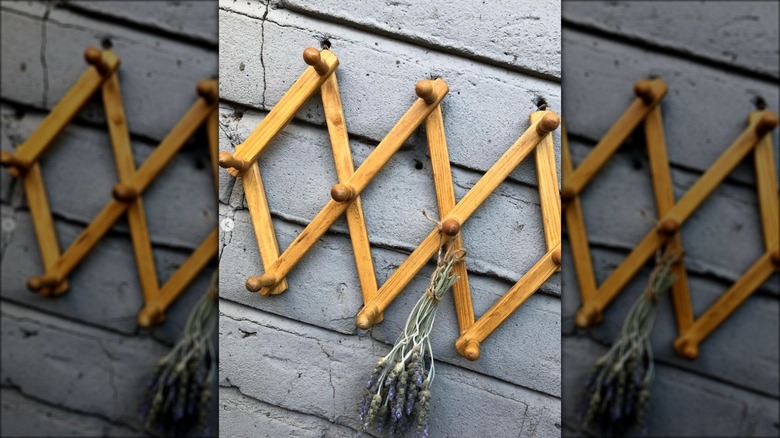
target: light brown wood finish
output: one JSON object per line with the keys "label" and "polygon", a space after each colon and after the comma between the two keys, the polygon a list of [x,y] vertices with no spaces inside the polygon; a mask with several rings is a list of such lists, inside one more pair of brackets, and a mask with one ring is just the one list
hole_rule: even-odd
{"label": "light brown wood finish", "polygon": [[[597,289],[594,267],[593,267],[580,197],[576,196],[563,205],[569,242],[574,262],[574,267],[579,287],[582,304],[594,297]],[[564,184],[573,171],[573,163],[568,142],[568,138],[565,128],[565,122],[562,122],[561,139],[561,149],[562,177]]]}
{"label": "light brown wood finish", "polygon": [[[675,200],[664,132],[660,106],[655,106],[648,114],[644,122],[645,134],[657,213],[660,220],[675,204]],[[674,278],[671,288],[671,292],[679,334],[683,333],[693,322],[693,312],[688,285],[687,272],[684,261],[682,259],[671,267],[671,272]],[[668,246],[671,251],[683,251],[681,235],[679,231],[668,237]]]}
{"label": "light brown wood finish", "polygon": [[[314,66],[308,67],[298,79],[260,123],[244,142],[236,147],[235,158],[251,163],[255,161],[273,139],[289,122],[306,101],[317,91],[329,76],[333,74],[339,63],[337,57],[328,50],[322,50],[320,54],[322,63],[328,67],[322,74],[318,73]],[[232,176],[238,176],[241,172],[229,166],[227,170]],[[311,53],[309,48],[304,53]],[[308,62],[311,59],[304,59]]]}
{"label": "light brown wood finish", "polygon": [[[546,245],[548,251],[560,245],[561,235],[561,208],[560,195],[558,187],[558,177],[554,146],[552,134],[544,137],[537,146],[535,152],[535,160],[542,215]],[[530,114],[529,119],[532,124],[544,117],[545,111],[537,111]]]}
{"label": "light brown wood finish", "polygon": [[[475,322],[473,326],[459,337],[456,342],[456,348],[461,355],[473,360],[478,359],[478,346],[487,338],[533,294],[557,271],[560,266],[559,261],[554,260],[556,254],[560,258],[560,243],[547,252],[511,289]],[[475,347],[477,352],[477,356],[473,358]]]}
{"label": "light brown wood finish", "polygon": [[[115,160],[118,175],[120,183],[129,183],[130,179],[135,171],[135,165],[118,76],[115,72],[102,86],[102,93],[105,113]],[[128,223],[138,272],[145,303],[155,299],[159,287],[159,283],[153,255],[151,241],[142,200],[139,196],[135,201],[131,202],[127,211]]]}
{"label": "light brown wood finish", "polygon": [[779,247],[775,246],[762,255],[756,263],[752,265],[750,269],[702,315],[684,332],[677,339],[674,344],[675,349],[680,355],[689,359],[696,359],[699,355],[699,344],[719,326],[762,284],[770,277],[777,267],[773,262],[773,253],[777,253]]}
{"label": "light brown wood finish", "polygon": [[[28,138],[25,142],[17,147],[15,157],[23,162],[32,164],[37,161],[54,140],[96,92],[104,81],[112,75],[119,65],[119,58],[112,52],[107,50],[101,51],[94,48],[90,48],[85,51],[85,56],[91,65],[44,119],[39,126]],[[97,58],[94,56],[97,50]]]}
{"label": "light brown wood finish", "polygon": [[562,195],[565,200],[569,200],[581,192],[584,188],[623,143],[645,117],[651,109],[655,107],[666,93],[666,85],[660,78],[647,81],[641,81],[637,84],[637,88],[642,83],[646,84],[649,91],[643,94],[649,98],[637,97],[577,168],[563,183]]}
{"label": "light brown wood finish", "polygon": [[[757,144],[754,151],[754,161],[760,210],[765,248],[767,249],[780,244],[780,208],[778,200],[778,194],[777,177],[775,173],[775,162],[771,135],[765,135]],[[763,115],[762,111],[751,112],[748,123],[758,123]]]}
{"label": "light brown wood finish", "polygon": [[[417,99],[386,136],[349,179],[345,184],[359,194],[419,126],[448,92],[447,84],[442,79],[436,79],[434,83],[434,92],[436,96],[434,103],[428,104],[422,99]],[[330,200],[320,211],[282,254],[268,271],[260,277],[250,277],[247,281],[247,289],[251,291],[259,291],[261,295],[266,295],[268,287],[273,285],[286,276],[317,241],[346,210],[350,203]]]}
{"label": "light brown wood finish", "polygon": [[[336,74],[331,74],[325,81],[321,88],[321,96],[338,179],[339,183],[346,184],[354,172],[354,165],[351,153],[348,134]],[[355,196],[354,201],[347,207],[346,218],[364,303],[368,302],[377,292],[378,286],[361,201],[359,196]],[[377,319],[382,320],[383,315],[379,315]]]}
{"label": "light brown wood finish", "polygon": [[[455,206],[456,202],[442,113],[440,104],[426,119],[425,127],[439,212],[440,218],[446,218]],[[457,316],[460,335],[469,329],[474,323],[475,319],[466,264],[465,260],[454,265],[453,271],[458,277],[452,287],[453,299]],[[456,250],[462,248],[462,235],[458,232],[455,237],[455,241],[453,245]],[[375,323],[382,322],[375,318]]]}
{"label": "light brown wood finish", "polygon": [[[60,256],[60,248],[41,170],[39,163],[34,163],[22,176],[22,182],[26,197],[43,264],[45,269],[49,269],[53,267]],[[46,287],[40,289],[41,294],[45,296],[54,295],[60,295],[67,291],[69,287],[67,281],[62,281],[56,288]]]}
{"label": "light brown wood finish", "polygon": [[[454,219],[459,224],[463,225],[479,206],[533,150],[542,138],[559,125],[559,117],[550,111],[539,121],[531,125],[521,136],[483,176],[450,212],[445,220]],[[408,284],[413,276],[427,263],[436,252],[440,243],[440,233],[436,227],[420,244],[380,288],[377,296],[360,311],[357,316],[357,326],[363,329],[368,329],[373,325],[375,316],[384,311],[395,298]]]}
{"label": "light brown wood finish", "polygon": [[[279,257],[280,253],[278,244],[274,229],[264,186],[258,164],[256,161],[248,171],[242,174],[243,187],[260,255],[264,270],[268,270]],[[274,295],[284,292],[288,287],[287,279],[283,279],[269,290],[269,294]]]}

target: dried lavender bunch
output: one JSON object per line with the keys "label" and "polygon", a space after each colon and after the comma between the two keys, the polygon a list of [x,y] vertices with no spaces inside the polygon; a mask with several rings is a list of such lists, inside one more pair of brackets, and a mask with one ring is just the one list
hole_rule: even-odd
{"label": "dried lavender bunch", "polygon": [[188,318],[182,337],[170,352],[158,362],[155,375],[149,384],[142,412],[145,427],[156,432],[174,436],[183,436],[195,423],[204,434],[212,393],[211,385],[216,381],[217,358],[213,343],[213,335],[217,320],[217,277],[215,273],[210,289],[201,299]]}
{"label": "dried lavender bunch", "polygon": [[596,361],[591,377],[586,386],[584,401],[580,410],[581,429],[603,436],[622,436],[634,429],[642,434],[649,405],[650,386],[654,373],[653,355],[649,337],[653,327],[658,302],[672,284],[671,266],[680,258],[681,254],[668,251],[656,256],[656,266],[652,272],[646,290],[632,307],[625,320],[620,336],[607,353]]}
{"label": "dried lavender bunch", "polygon": [[438,303],[457,278],[452,272],[453,266],[464,259],[465,253],[462,249],[455,249],[451,241],[446,241],[439,247],[437,266],[433,274],[428,289],[417,302],[407,320],[403,331],[388,354],[378,361],[366,385],[363,402],[359,415],[365,432],[373,427],[378,433],[385,432],[391,436],[403,435],[415,422],[418,433],[425,438],[429,436],[428,417],[429,419],[431,394],[430,388],[435,376],[435,369],[430,339]]}

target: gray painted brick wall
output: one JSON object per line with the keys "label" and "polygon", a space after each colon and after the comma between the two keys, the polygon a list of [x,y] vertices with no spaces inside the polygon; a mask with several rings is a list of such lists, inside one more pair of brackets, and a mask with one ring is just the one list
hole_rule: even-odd
{"label": "gray painted brick wall", "polygon": [[[633,99],[632,86],[637,79],[659,74],[670,88],[661,105],[677,200],[690,187],[745,127],[756,96],[762,97],[773,111],[778,111],[778,4],[774,2],[563,2],[563,66],[564,108],[574,161],[580,162]],[[778,392],[780,285],[776,273],[702,345],[700,359],[691,362],[677,356],[672,347],[677,330],[670,301],[662,302],[652,339],[659,371],[652,387],[649,436],[777,436],[780,430]],[[700,315],[760,256],[763,246],[751,157],[730,176],[682,227],[694,314]],[[605,167],[584,192],[582,198],[597,279],[602,283],[654,223],[655,210],[641,128]],[[581,302],[568,247],[565,251],[563,274],[563,413],[564,435],[576,435],[582,390],[594,361],[616,337],[630,305],[646,284],[649,268],[641,271],[604,313],[604,322],[586,331],[574,329],[574,315]],[[778,133],[772,134],[777,158]]]}
{"label": "gray painted brick wall", "polygon": [[[471,2],[456,2],[445,7],[428,3],[387,1],[319,3],[295,1],[220,1],[220,149],[231,151],[249,135],[303,70],[302,51],[327,39],[341,62],[337,72],[355,164],[360,164],[415,99],[414,86],[419,79],[442,75],[451,89],[442,104],[456,194],[458,200],[529,125],[528,117],[542,96],[554,111],[561,111],[559,2],[554,1],[519,7],[506,1],[487,8]],[[355,436],[359,431],[357,412],[363,381],[377,359],[388,351],[415,301],[426,287],[432,266],[426,266],[389,308],[382,323],[365,333],[354,328],[362,300],[345,221],[338,221],[288,277],[290,288],[284,294],[268,298],[248,293],[243,286],[247,275],[261,272],[258,251],[240,183],[221,170],[220,217],[234,220],[234,229],[221,232],[220,273],[220,429],[232,436]],[[440,306],[432,343],[438,363],[431,436],[547,437],[561,435],[560,273],[554,276],[482,345],[482,358],[468,363],[453,348],[458,332],[453,304],[449,295]],[[474,215],[463,230],[476,315],[480,315],[544,254],[544,237],[533,160],[526,160]],[[319,95],[314,95],[259,160],[280,247],[286,247],[326,202],[336,177]],[[437,207],[423,130],[415,133],[361,195],[379,283],[384,282],[432,228],[420,210],[436,214]]]}
{"label": "gray painted brick wall", "polygon": [[[167,313],[166,323],[149,331],[139,330],[134,321],[143,301],[125,220],[116,225],[70,277],[71,290],[61,298],[47,299],[26,291],[26,278],[43,270],[21,185],[2,171],[0,195],[3,225],[2,238],[2,432],[3,436],[123,436],[144,435],[138,414],[144,388],[158,361],[178,338],[193,305],[208,287],[213,266],[206,268]],[[0,118],[2,150],[11,150],[28,136],[86,68],[82,55],[85,47],[110,43],[122,61],[119,73],[136,162],[139,166],[195,100],[198,80],[217,76],[217,2],[2,2],[0,9],[2,24],[2,88],[0,92]],[[118,177],[103,116],[102,100],[97,96],[67,127],[41,162],[61,246],[69,244],[104,206]],[[198,133],[143,195],[160,281],[167,279],[218,222],[205,135]],[[215,401],[210,425],[215,428],[217,418]]]}

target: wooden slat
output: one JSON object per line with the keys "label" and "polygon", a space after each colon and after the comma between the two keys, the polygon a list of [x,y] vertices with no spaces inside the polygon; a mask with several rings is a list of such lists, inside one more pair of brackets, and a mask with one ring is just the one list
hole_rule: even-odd
{"label": "wooden slat", "polygon": [[[660,106],[657,106],[648,113],[644,123],[649,162],[656,205],[657,215],[660,219],[674,206],[675,202],[662,118]],[[671,288],[678,330],[682,334],[693,322],[693,312],[688,285],[687,272],[684,261],[682,259],[671,267],[671,272],[674,278]],[[681,235],[677,231],[670,239],[668,245],[670,250],[683,252]]]}
{"label": "wooden slat", "polygon": [[[338,179],[339,183],[346,183],[354,172],[354,165],[350,149],[348,134],[336,74],[331,74],[321,87],[321,96]],[[346,210],[346,218],[364,303],[368,302],[377,292],[378,287],[363,210],[360,197],[358,195]],[[382,314],[378,318],[383,319]]]}
{"label": "wooden slat", "polygon": [[[427,117],[425,127],[439,212],[441,219],[447,218],[450,212],[455,207],[456,202],[442,113],[441,106],[437,106],[435,110]],[[462,263],[458,263],[453,266],[454,274],[459,276],[452,287],[453,296],[460,333],[461,335],[474,324],[475,319],[469,282],[465,259]],[[462,234],[458,233],[453,244],[455,250],[462,248]],[[375,323],[381,322],[375,318]]]}
{"label": "wooden slat", "polygon": [[[538,132],[541,121],[531,125],[521,136],[498,160],[482,177],[456,205],[447,216],[463,225],[473,213],[485,200],[532,151],[544,136],[550,134]],[[386,309],[395,298],[408,284],[413,276],[428,262],[438,249],[440,242],[440,234],[438,229],[434,229],[388,279],[380,288],[377,296],[360,311],[357,317],[357,326],[366,329],[372,326],[375,316]]]}
{"label": "wooden slat", "polygon": [[[574,267],[579,287],[582,303],[589,301],[595,294],[597,288],[596,284],[595,273],[593,266],[581,202],[580,197],[576,196],[565,205],[564,213],[569,241],[574,262]],[[568,142],[568,138],[565,128],[565,123],[562,122],[561,149],[562,176],[565,185],[573,170],[573,164]]]}
{"label": "wooden slat", "polygon": [[[345,184],[353,190],[356,195],[360,193],[419,126],[448,92],[448,87],[443,80],[437,79],[434,83],[435,100],[428,104],[422,99],[418,98],[391,130]],[[277,281],[285,277],[328,229],[346,210],[350,203],[330,200],[282,254],[268,271],[261,278]],[[264,287],[259,291],[261,295],[268,294],[268,288]]]}
{"label": "wooden slat", "polygon": [[[778,203],[778,194],[777,177],[775,173],[775,163],[771,132],[762,138],[755,147],[754,158],[758,194],[764,241],[767,249],[780,243],[780,207]],[[763,111],[751,112],[748,123],[757,123],[763,115]]]}
{"label": "wooden slat", "polygon": [[105,61],[104,64],[107,68],[106,73],[102,75],[95,66],[89,66],[86,70],[45,118],[34,132],[28,138],[25,142],[17,147],[15,155],[18,159],[32,163],[36,162],[52,142],[83,107],[101,86],[105,79],[112,75],[119,65],[119,59],[110,51],[103,51],[101,55]]}
{"label": "wooden slat", "polygon": [[[551,250],[560,244],[561,236],[561,208],[557,169],[554,147],[552,136],[546,136],[538,144],[535,151],[535,160],[543,223],[547,250]],[[535,123],[544,115],[545,111],[537,111],[530,114],[529,119],[531,123]]]}
{"label": "wooden slat", "polygon": [[[258,163],[254,162],[248,171],[241,175],[247,203],[261,259],[264,269],[268,270],[279,257],[280,252],[274,229],[264,186]],[[279,294],[288,289],[287,279],[283,279],[270,290],[270,294]]]}
{"label": "wooden slat", "polygon": [[455,345],[460,354],[469,357],[468,348],[473,348],[483,342],[488,337],[556,272],[559,266],[553,259],[556,252],[560,253],[560,244],[550,250],[499,300],[475,322],[473,326],[459,337]]}
{"label": "wooden slat", "polygon": [[[34,163],[22,177],[23,186],[27,199],[28,206],[42,259],[45,270],[53,269],[60,255],[60,248],[41,170],[39,163]],[[53,291],[53,295],[60,295],[68,290],[68,281],[64,281]],[[45,295],[52,295],[50,288],[46,288],[40,292]]]}
{"label": "wooden slat", "polygon": [[[103,84],[102,91],[105,112],[117,170],[120,182],[127,184],[135,171],[135,166],[125,112],[122,99],[118,75],[115,73]],[[130,203],[127,213],[129,227],[137,267],[145,303],[156,299],[159,286],[150,237],[142,199],[138,197],[134,202]]]}
{"label": "wooden slat", "polygon": [[775,246],[762,255],[740,279],[726,292],[675,341],[675,348],[678,353],[686,358],[693,359],[697,358],[699,354],[699,344],[721,324],[753,293],[771,276],[775,269],[772,258],[779,248]]}
{"label": "wooden slat", "polygon": [[216,227],[190,256],[168,280],[161,289],[156,303],[158,308],[163,311],[167,309],[207,264],[215,258],[217,254],[219,237]]}
{"label": "wooden slat", "polygon": [[[333,74],[339,63],[337,57],[331,52],[323,49],[320,54],[323,61],[327,67],[327,71],[321,75],[312,67],[308,67],[273,108],[264,118],[244,142],[236,147],[235,158],[243,161],[254,162],[273,139],[289,122],[306,101],[317,91],[329,76]],[[233,176],[237,176],[241,173],[232,167],[226,170]]]}

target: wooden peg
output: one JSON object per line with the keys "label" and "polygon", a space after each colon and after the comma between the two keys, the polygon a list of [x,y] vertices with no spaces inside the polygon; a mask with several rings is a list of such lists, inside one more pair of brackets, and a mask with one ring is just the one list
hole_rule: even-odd
{"label": "wooden peg", "polygon": [[13,176],[18,176],[22,173],[28,169],[31,164],[28,160],[15,156],[13,152],[7,151],[3,151],[0,154],[0,164],[4,167],[9,168],[9,173],[13,170],[16,171]]}
{"label": "wooden peg", "polygon": [[420,80],[415,87],[415,92],[418,97],[424,100],[426,104],[432,104],[436,102],[436,96],[434,92],[433,84],[433,80]]}
{"label": "wooden peg", "polygon": [[165,318],[164,312],[157,306],[153,303],[151,304],[147,304],[139,313],[137,317],[137,324],[142,328],[150,328],[163,322]]}
{"label": "wooden peg", "polygon": [[545,114],[541,118],[536,124],[536,128],[539,135],[542,136],[553,131],[558,128],[560,124],[560,120],[559,116],[555,113],[551,111],[545,111]]}
{"label": "wooden peg", "polygon": [[226,151],[220,151],[218,161],[220,167],[227,168],[232,168],[236,170],[241,173],[244,173],[251,165],[249,162],[235,158],[232,154]]}
{"label": "wooden peg", "polygon": [[455,236],[459,233],[461,229],[461,225],[457,219],[453,218],[446,218],[442,223],[442,230],[443,234],[451,237]]}
{"label": "wooden peg", "polygon": [[315,71],[321,76],[327,74],[329,70],[328,66],[323,60],[321,56],[320,51],[313,47],[308,47],[310,48],[305,49],[303,54],[303,58],[306,64],[314,68]]}
{"label": "wooden peg", "polygon": [[370,329],[375,323],[376,317],[381,313],[377,306],[372,304],[366,304],[358,315],[356,321],[356,327],[366,330]]}
{"label": "wooden peg", "polygon": [[586,328],[602,320],[602,314],[598,307],[591,302],[586,302],[576,313],[575,323],[578,327],[582,328]]}
{"label": "wooden peg", "polygon": [[127,203],[132,202],[139,198],[140,193],[137,188],[131,186],[127,184],[122,183],[118,183],[113,187],[112,191],[112,195],[114,199],[120,202]]}
{"label": "wooden peg", "polygon": [[776,114],[770,111],[765,111],[758,121],[755,125],[755,130],[758,136],[762,136],[776,128],[778,124],[778,118]]}
{"label": "wooden peg", "polygon": [[102,76],[109,77],[118,67],[120,62],[117,56],[112,52],[108,50],[101,50],[95,47],[88,47],[84,53],[84,57],[87,63],[95,67]]}
{"label": "wooden peg", "polygon": [[272,274],[265,274],[261,276],[255,276],[249,277],[246,281],[246,289],[252,292],[257,292],[264,288],[269,288],[275,285],[278,281],[276,277]]}
{"label": "wooden peg", "polygon": [[553,262],[560,267],[562,263],[562,255],[560,249],[556,250],[555,249],[551,256]]}
{"label": "wooden peg", "polygon": [[334,201],[341,203],[350,201],[354,199],[357,195],[356,191],[351,186],[344,184],[339,183],[332,186],[331,192],[331,196]]}
{"label": "wooden peg", "polygon": [[27,286],[29,290],[34,291],[40,291],[45,288],[53,288],[57,286],[62,280],[53,275],[42,275],[40,276],[33,276],[28,279]]}
{"label": "wooden peg", "polygon": [[680,228],[680,224],[676,220],[672,219],[665,219],[658,227],[658,232],[665,236],[671,236],[678,232]]}
{"label": "wooden peg", "polygon": [[212,80],[202,80],[197,84],[196,89],[197,94],[207,102],[205,103],[211,104],[216,102],[219,94],[218,89],[218,84],[216,80]]}
{"label": "wooden peg", "polygon": [[647,105],[653,105],[659,102],[663,98],[667,91],[667,88],[664,82],[660,79],[644,79],[636,82],[634,88],[635,94]]}

